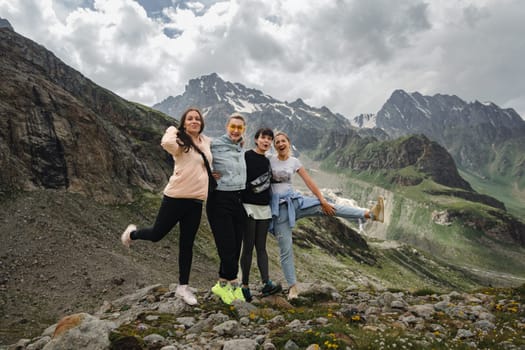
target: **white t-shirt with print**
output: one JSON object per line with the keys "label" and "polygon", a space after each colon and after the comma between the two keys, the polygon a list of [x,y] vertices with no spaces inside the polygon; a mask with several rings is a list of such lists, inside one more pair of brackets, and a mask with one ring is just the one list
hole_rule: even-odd
{"label": "white t-shirt with print", "polygon": [[269,157],[272,171],[272,180],[271,189],[274,194],[284,194],[292,190],[293,192],[292,179],[294,174],[302,167],[302,163],[298,159],[294,157],[290,157],[284,161],[279,160],[277,155],[273,155]]}

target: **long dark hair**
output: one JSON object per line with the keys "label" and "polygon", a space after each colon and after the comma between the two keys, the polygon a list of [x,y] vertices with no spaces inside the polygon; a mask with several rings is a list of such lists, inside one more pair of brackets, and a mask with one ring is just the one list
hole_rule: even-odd
{"label": "long dark hair", "polygon": [[178,130],[177,141],[179,146],[183,147],[185,154],[189,151],[191,147],[196,148],[192,140],[191,136],[186,133],[185,126],[185,122],[187,115],[190,111],[194,111],[198,113],[201,121],[201,126],[199,131],[199,135],[203,131],[204,127],[204,119],[201,113],[197,108],[191,107],[186,110],[183,114],[181,118]]}

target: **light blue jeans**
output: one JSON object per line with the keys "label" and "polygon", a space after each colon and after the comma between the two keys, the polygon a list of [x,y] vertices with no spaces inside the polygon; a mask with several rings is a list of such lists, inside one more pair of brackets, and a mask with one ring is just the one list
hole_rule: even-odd
{"label": "light blue jeans", "polygon": [[[295,285],[297,281],[295,271],[292,240],[292,229],[289,222],[288,215],[288,206],[282,203],[279,207],[279,215],[274,225],[274,233],[278,242],[280,253],[280,262],[284,276],[289,286]],[[338,205],[334,205],[336,212],[335,216],[352,220],[356,220],[361,219],[366,220],[364,217],[366,210],[364,209],[347,206]],[[297,199],[293,199],[293,203],[296,215],[296,221],[303,217],[314,216],[326,216],[322,209],[322,205],[317,205],[303,209],[299,207],[299,203]]]}

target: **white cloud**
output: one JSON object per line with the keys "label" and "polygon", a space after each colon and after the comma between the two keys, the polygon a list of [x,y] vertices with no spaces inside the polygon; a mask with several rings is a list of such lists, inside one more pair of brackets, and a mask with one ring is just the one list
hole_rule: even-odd
{"label": "white cloud", "polygon": [[129,99],[151,105],[171,95],[181,94],[188,79],[215,72],[228,80],[257,88],[279,99],[291,101],[300,98],[315,106],[324,105],[349,117],[361,113],[376,112],[396,88],[428,94],[455,94],[466,100],[490,100],[503,107],[514,107],[521,115],[525,116],[525,70],[522,59],[525,55],[525,47],[521,35],[525,29],[525,9],[520,0],[446,0],[435,2],[420,0],[373,0],[369,1],[347,0],[322,1],[312,0],[151,1],[113,0],[21,0],[17,2],[0,0],[0,17],[7,18],[18,32],[44,45],[62,59],[99,84]]}

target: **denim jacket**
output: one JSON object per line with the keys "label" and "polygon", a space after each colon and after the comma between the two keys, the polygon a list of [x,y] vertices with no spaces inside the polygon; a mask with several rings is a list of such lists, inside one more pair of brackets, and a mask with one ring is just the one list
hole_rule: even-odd
{"label": "denim jacket", "polygon": [[273,228],[276,223],[279,216],[279,206],[284,199],[284,204],[287,205],[288,211],[288,222],[290,227],[293,228],[295,225],[296,217],[296,213],[293,201],[297,200],[299,205],[298,209],[304,209],[312,207],[320,204],[319,199],[314,197],[304,196],[297,192],[290,191],[280,195],[272,192],[272,196],[270,204],[272,215],[272,221],[270,224],[269,232],[274,233]]}
{"label": "denim jacket", "polygon": [[218,138],[214,138],[211,143],[211,150],[213,157],[213,161],[212,166],[213,170],[218,172],[222,175],[217,181],[218,186],[217,186],[216,190],[223,191],[237,191],[245,189],[246,183],[246,165],[244,155],[244,151],[240,143],[234,143],[226,134]]}

